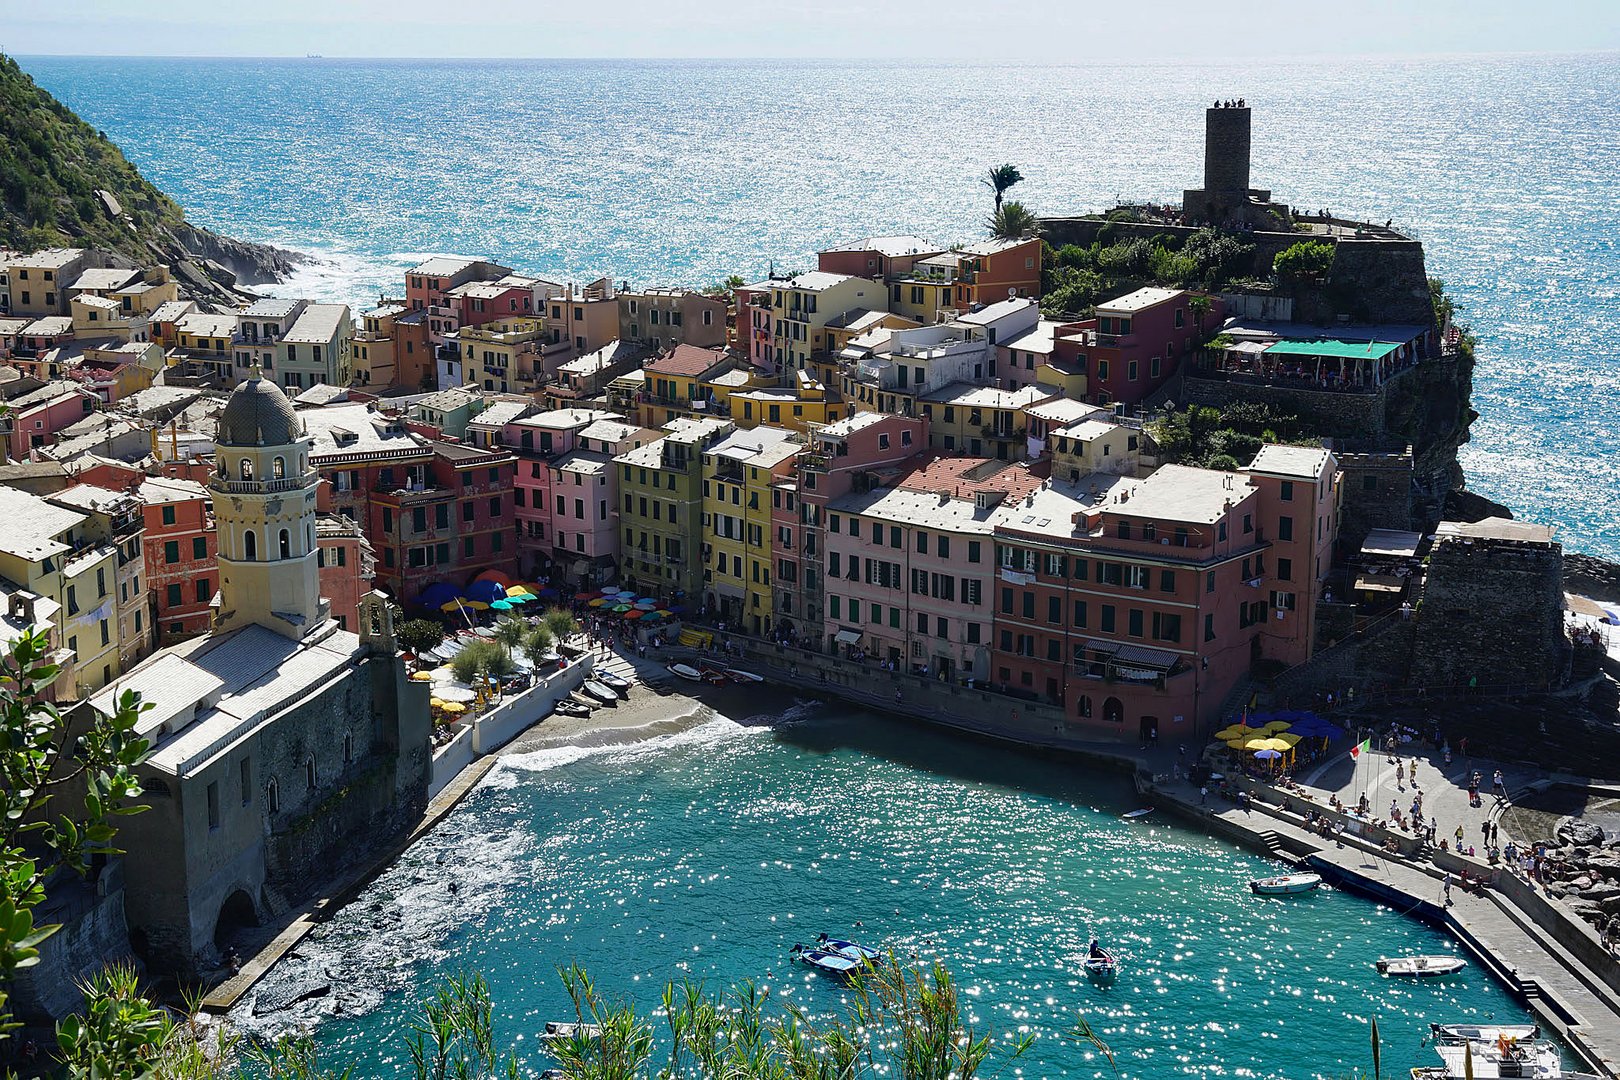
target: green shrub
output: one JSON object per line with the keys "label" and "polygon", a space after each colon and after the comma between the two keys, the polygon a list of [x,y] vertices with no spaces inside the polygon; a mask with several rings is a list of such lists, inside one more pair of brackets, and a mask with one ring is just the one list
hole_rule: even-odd
{"label": "green shrub", "polygon": [[1280,278],[1294,280],[1305,279],[1318,280],[1326,275],[1332,263],[1336,249],[1333,244],[1314,240],[1297,242],[1277,254],[1273,261],[1273,270]]}

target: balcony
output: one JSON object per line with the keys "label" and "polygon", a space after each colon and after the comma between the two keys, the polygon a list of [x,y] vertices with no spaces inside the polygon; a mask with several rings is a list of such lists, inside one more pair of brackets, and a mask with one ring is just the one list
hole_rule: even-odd
{"label": "balcony", "polygon": [[311,472],[305,476],[266,480],[223,480],[217,477],[213,481],[211,486],[224,489],[229,494],[264,494],[299,490],[317,481],[317,474]]}
{"label": "balcony", "polygon": [[373,494],[392,496],[402,504],[420,502],[449,496],[451,492],[436,485],[405,486],[400,484],[379,482],[372,487]]}
{"label": "balcony", "polygon": [[1006,441],[1023,440],[1026,436],[1026,430],[1022,428],[1013,428],[996,425],[986,425],[981,430],[981,436],[987,439]]}

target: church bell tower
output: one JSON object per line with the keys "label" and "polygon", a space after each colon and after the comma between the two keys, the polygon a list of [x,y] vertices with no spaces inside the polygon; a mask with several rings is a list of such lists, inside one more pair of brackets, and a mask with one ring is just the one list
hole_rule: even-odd
{"label": "church bell tower", "polygon": [[328,619],[329,607],[320,597],[315,526],[318,474],[309,463],[313,442],[289,400],[275,384],[255,374],[234,389],[220,417],[216,445],[216,467],[209,483],[218,532],[219,595],[214,630],[223,633],[254,622],[292,639],[303,639]]}

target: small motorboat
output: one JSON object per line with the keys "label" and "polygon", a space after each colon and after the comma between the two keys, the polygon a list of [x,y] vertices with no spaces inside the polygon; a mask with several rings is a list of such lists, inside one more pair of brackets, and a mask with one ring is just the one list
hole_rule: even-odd
{"label": "small motorboat", "polygon": [[1519,1041],[1532,1041],[1541,1038],[1540,1027],[1534,1024],[1480,1025],[1430,1023],[1431,1037],[1437,1044],[1460,1043],[1468,1041],[1495,1042],[1503,1038]]}
{"label": "small motorboat", "polygon": [[1439,977],[1454,974],[1467,967],[1467,962],[1461,958],[1441,955],[1417,955],[1391,958],[1380,958],[1375,965],[1379,973],[1393,977],[1421,978],[1426,977]]}
{"label": "small motorboat", "polygon": [[616,704],[620,697],[612,688],[593,678],[585,681],[581,689],[586,695],[604,704]]}
{"label": "small motorboat", "polygon": [[848,978],[864,967],[864,963],[836,953],[817,948],[808,948],[802,945],[796,944],[791,951],[793,958],[814,968],[821,973],[839,979]]}
{"label": "small motorboat", "polygon": [[1121,816],[1126,820],[1138,820],[1152,814],[1154,807],[1148,807],[1127,812]]}
{"label": "small motorboat", "polygon": [[1251,881],[1250,886],[1253,892],[1259,895],[1289,895],[1315,891],[1322,883],[1323,879],[1315,873],[1296,873]]}
{"label": "small motorboat", "polygon": [[830,939],[826,933],[820,933],[817,940],[821,948],[863,963],[871,964],[880,961],[882,954],[877,949],[840,939]]}
{"label": "small motorboat", "polygon": [[1119,964],[1114,955],[1100,947],[1095,947],[1086,958],[1083,965],[1089,977],[1100,983],[1112,983],[1119,973]]}
{"label": "small motorboat", "polygon": [[578,1037],[591,1038],[600,1038],[602,1028],[598,1025],[570,1022],[547,1022],[544,1030],[539,1037],[543,1041],[562,1041]]}
{"label": "small motorboat", "polygon": [[601,671],[593,673],[595,680],[609,687],[621,695],[628,695],[633,684],[629,680],[610,672]]}
{"label": "small motorboat", "polygon": [[698,667],[701,678],[715,685],[731,681],[726,669],[709,663],[700,663]]}
{"label": "small motorboat", "polygon": [[592,710],[591,706],[587,705],[572,698],[563,698],[558,701],[554,707],[554,712],[562,715],[578,717],[590,716]]}
{"label": "small motorboat", "polygon": [[692,681],[704,681],[704,675],[697,669],[689,665],[681,663],[672,663],[666,667],[673,674],[680,678]]}
{"label": "small motorboat", "polygon": [[725,668],[724,673],[732,682],[744,684],[764,682],[764,677],[755,673],[735,668]]}

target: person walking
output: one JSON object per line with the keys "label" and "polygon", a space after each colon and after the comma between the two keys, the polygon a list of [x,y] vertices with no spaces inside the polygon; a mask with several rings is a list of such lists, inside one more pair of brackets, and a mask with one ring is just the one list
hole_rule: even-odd
{"label": "person walking", "polygon": [[1456,844],[1459,850],[1463,843],[1465,834],[1463,826],[1459,823],[1454,834]]}
{"label": "person walking", "polygon": [[1506,801],[1506,795],[1504,774],[1499,767],[1494,771],[1493,778],[1493,793],[1499,800]]}
{"label": "person walking", "polygon": [[1449,907],[1452,903],[1451,891],[1452,883],[1452,878],[1451,874],[1448,870],[1444,876],[1442,886],[1442,892],[1445,906]]}
{"label": "person walking", "polygon": [[1201,786],[1200,791],[1200,804],[1203,805],[1207,804],[1208,790],[1207,786]]}

